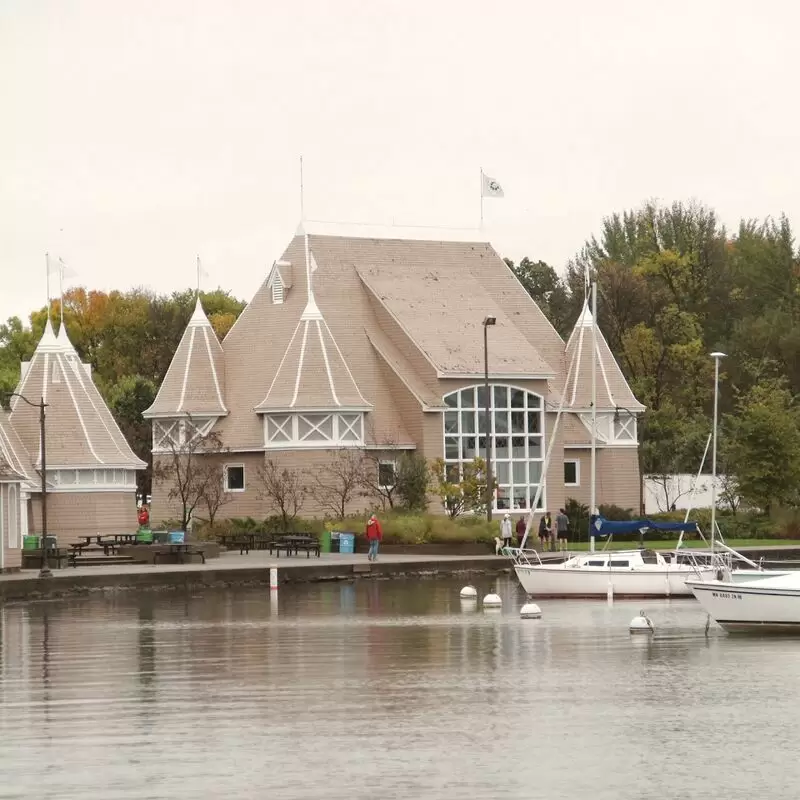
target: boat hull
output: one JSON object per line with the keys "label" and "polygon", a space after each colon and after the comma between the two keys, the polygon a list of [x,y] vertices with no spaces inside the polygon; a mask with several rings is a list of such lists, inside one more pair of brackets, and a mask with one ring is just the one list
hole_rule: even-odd
{"label": "boat hull", "polygon": [[779,588],[771,586],[759,586],[760,581],[745,584],[733,582],[717,582],[703,583],[691,581],[689,587],[702,606],[719,625],[729,632],[795,633],[800,635],[800,588]]}
{"label": "boat hull", "polygon": [[673,567],[641,570],[635,569],[567,569],[557,566],[515,565],[515,570],[522,587],[529,595],[537,597],[607,597],[610,587],[615,597],[692,597],[692,592],[685,582],[690,578],[713,579],[714,570]]}

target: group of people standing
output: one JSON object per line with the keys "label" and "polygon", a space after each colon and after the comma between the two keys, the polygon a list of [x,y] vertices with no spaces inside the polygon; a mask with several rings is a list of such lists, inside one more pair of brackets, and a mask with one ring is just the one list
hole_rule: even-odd
{"label": "group of people standing", "polygon": [[[538,530],[538,537],[542,551],[556,550],[555,549],[567,551],[570,534],[570,522],[564,509],[560,509],[554,520],[549,511],[545,511],[540,520]],[[501,523],[501,538],[504,546],[511,546],[514,532],[510,513],[505,515]],[[527,526],[526,517],[522,516],[517,520],[516,529],[517,547],[521,546]]]}

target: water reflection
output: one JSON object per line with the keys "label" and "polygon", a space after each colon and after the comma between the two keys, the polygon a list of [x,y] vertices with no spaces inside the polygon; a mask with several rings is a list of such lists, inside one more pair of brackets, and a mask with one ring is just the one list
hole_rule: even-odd
{"label": "water reflection", "polygon": [[[485,614],[478,602],[459,599],[460,582],[443,581],[334,583],[266,590],[210,591],[194,595],[126,594],[3,607],[0,614],[0,733],[10,745],[0,751],[4,779],[0,797],[105,798],[207,798],[216,796],[310,798],[432,797],[562,798],[749,797],[766,791],[771,798],[794,798],[800,767],[780,754],[794,746],[800,732],[793,709],[800,699],[800,648],[790,640],[729,638],[713,630],[705,637],[705,616],[691,600],[647,604],[657,636],[629,636],[628,623],[640,608],[639,603],[541,602],[542,620],[520,620],[518,613],[523,600],[513,579],[477,584],[479,598],[495,590],[503,600],[502,610]],[[725,769],[708,768],[724,758]]]}

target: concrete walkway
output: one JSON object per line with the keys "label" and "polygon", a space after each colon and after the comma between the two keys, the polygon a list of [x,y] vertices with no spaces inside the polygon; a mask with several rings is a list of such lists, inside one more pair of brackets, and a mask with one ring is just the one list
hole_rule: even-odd
{"label": "concrete walkway", "polygon": [[131,564],[52,569],[52,578],[44,580],[38,577],[38,570],[26,570],[19,573],[0,576],[0,600],[40,599],[100,590],[189,588],[199,586],[246,584],[268,584],[270,567],[278,567],[280,583],[328,580],[343,580],[364,577],[388,578],[392,577],[470,572],[479,573],[495,573],[510,569],[511,564],[507,558],[492,556],[462,556],[391,554],[380,556],[378,562],[369,562],[365,554],[324,553],[318,558],[303,555],[277,558],[264,551],[252,551],[247,555],[228,552],[205,563],[177,564]]}

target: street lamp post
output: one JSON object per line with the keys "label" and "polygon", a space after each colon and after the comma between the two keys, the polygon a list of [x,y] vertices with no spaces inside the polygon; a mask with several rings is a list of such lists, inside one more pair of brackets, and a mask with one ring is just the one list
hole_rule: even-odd
{"label": "street lamp post", "polygon": [[718,405],[719,383],[720,361],[727,355],[719,351],[710,353],[715,362],[714,402],[713,415],[712,471],[711,506],[711,534],[710,543],[712,558],[714,553],[716,528],[717,480],[717,441],[718,419]]}
{"label": "street lamp post", "polygon": [[52,574],[49,565],[47,550],[47,537],[48,533],[47,522],[47,490],[46,473],[47,469],[46,452],[46,417],[45,410],[47,405],[42,397],[40,403],[35,403],[16,391],[4,394],[6,398],[17,397],[30,406],[39,409],[41,464],[41,496],[42,518],[42,535],[41,539],[42,561],[39,578],[50,578]]}
{"label": "street lamp post", "polygon": [[[642,468],[642,456],[640,443],[638,434],[636,439],[637,453],[637,458],[639,473],[639,511],[640,517],[644,518],[645,514],[644,489],[644,476]],[[638,419],[635,414],[626,408],[617,406],[614,413],[614,424],[616,425],[620,419],[620,412],[624,412],[635,419],[638,433]]]}
{"label": "street lamp post", "polygon": [[484,422],[486,477],[487,521],[492,522],[493,492],[493,478],[491,454],[491,419],[490,414],[491,406],[488,359],[488,327],[496,325],[496,316],[487,315],[483,320],[484,348],[484,381],[485,387],[484,410],[485,417]]}

